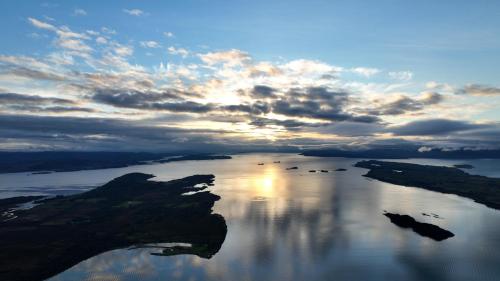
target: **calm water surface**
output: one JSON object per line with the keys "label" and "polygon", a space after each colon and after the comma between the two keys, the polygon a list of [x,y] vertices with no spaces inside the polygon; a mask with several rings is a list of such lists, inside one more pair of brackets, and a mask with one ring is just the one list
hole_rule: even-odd
{"label": "calm water surface", "polygon": [[[233,160],[193,161],[113,169],[34,175],[24,173],[0,175],[0,197],[30,194],[68,194],[82,191],[129,172],[143,172],[155,174],[158,180],[168,180],[195,174],[215,174],[217,179],[211,191],[223,198],[215,204],[214,211],[224,216],[228,227],[227,237],[219,253],[209,260],[187,255],[164,257],[150,255],[152,249],[120,249],[104,253],[83,262],[48,280],[287,280],[500,280],[500,212],[463,198],[419,189],[388,184],[362,177],[367,170],[352,167],[356,159],[306,157],[288,154],[251,154],[235,156]],[[391,224],[383,214],[384,210],[412,215],[418,220],[432,223],[453,232],[456,236],[441,242],[437,242]],[[419,159],[406,161],[422,164],[445,165],[468,163],[477,167],[467,172],[500,178],[500,160],[478,160],[456,161]],[[309,173],[310,169],[331,169],[348,168],[347,172]],[[440,218],[421,216],[422,212],[439,214]],[[298,170],[284,170],[292,166],[299,166]]]}

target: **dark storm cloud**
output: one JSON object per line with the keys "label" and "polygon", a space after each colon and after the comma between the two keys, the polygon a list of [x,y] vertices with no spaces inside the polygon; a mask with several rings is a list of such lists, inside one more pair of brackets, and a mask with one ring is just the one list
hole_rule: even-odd
{"label": "dark storm cloud", "polygon": [[355,115],[347,112],[343,109],[348,105],[349,99],[348,93],[331,91],[329,89],[321,87],[310,87],[303,89],[292,89],[286,93],[284,97],[274,101],[272,105],[273,112],[291,117],[304,117],[332,121],[350,121],[368,123],[373,123],[379,121],[378,117],[367,115]]}
{"label": "dark storm cloud", "polygon": [[34,95],[26,95],[14,93],[0,93],[0,108],[12,111],[23,111],[33,113],[42,113],[40,112],[52,113],[85,112],[89,113],[92,112],[96,112],[96,110],[89,108],[77,106],[77,102],[70,100],[61,98],[49,97],[45,97]]}
{"label": "dark storm cloud", "polygon": [[49,97],[43,97],[35,95],[28,95],[13,93],[0,93],[0,104],[4,105],[7,104],[61,104],[68,105],[75,104],[75,102],[71,100],[59,98]]}
{"label": "dark storm cloud", "polygon": [[271,110],[270,104],[263,102],[258,101],[252,104],[243,104],[235,105],[221,106],[219,109],[223,111],[235,112],[246,113],[254,115],[257,115],[269,113]]}
{"label": "dark storm cloud", "polygon": [[500,95],[500,88],[485,85],[475,84],[471,84],[457,90],[456,93],[459,94],[477,95],[488,96]]}
{"label": "dark storm cloud", "polygon": [[440,103],[443,99],[442,95],[438,93],[430,93],[422,99],[415,99],[405,96],[400,97],[395,101],[390,103],[384,104],[378,107],[365,111],[369,114],[376,115],[399,115],[404,114],[408,112],[413,112],[420,111],[424,109],[428,106],[433,105]]}
{"label": "dark storm cloud", "polygon": [[188,101],[183,102],[175,102],[153,103],[149,104],[144,108],[149,108],[157,110],[164,110],[172,112],[177,112],[198,113],[206,113],[214,110],[216,108],[210,104],[201,104],[196,102]]}
{"label": "dark storm cloud", "polygon": [[445,135],[458,132],[472,130],[481,129],[486,128],[492,125],[475,124],[464,121],[453,120],[443,119],[431,119],[429,120],[415,121],[399,126],[395,126],[387,128],[387,131],[392,133],[393,135],[402,136],[424,136]]}
{"label": "dark storm cloud", "polygon": [[185,149],[206,150],[218,146],[213,140],[213,136],[227,133],[220,130],[189,130],[160,126],[153,126],[137,121],[130,121],[121,119],[97,118],[58,117],[50,116],[15,115],[0,115],[0,140],[16,140],[16,142],[31,143],[36,146],[53,143],[63,143],[71,147],[77,147],[84,146],[91,149],[101,148],[105,145],[109,145],[111,149],[118,150],[128,149],[141,150],[176,150]]}
{"label": "dark storm cloud", "polygon": [[265,102],[255,99],[255,102],[230,105],[219,105],[211,103],[202,103],[186,100],[182,92],[163,92],[159,93],[134,90],[122,90],[96,89],[89,97],[95,102],[111,105],[117,107],[185,113],[218,113],[229,112],[239,114],[247,114],[253,116],[258,116],[272,112],[292,117],[305,117],[330,121],[349,121],[365,123],[373,123],[379,121],[378,117],[370,115],[356,115],[349,113],[344,110],[349,101],[348,93],[331,91],[323,87],[298,88],[292,89],[282,96],[276,96],[276,89],[261,85],[256,85],[249,93],[262,97],[271,98],[271,102]]}
{"label": "dark storm cloud", "polygon": [[252,96],[256,98],[272,98],[276,97],[275,95],[276,89],[273,88],[268,86],[262,85],[255,85],[251,91]]}
{"label": "dark storm cloud", "polygon": [[285,115],[291,117],[304,117],[332,121],[350,121],[366,123],[373,123],[379,121],[379,118],[375,116],[365,115],[355,115],[347,112],[343,109],[348,105],[349,97],[347,93],[331,91],[329,89],[321,87],[309,87],[311,88],[299,89],[292,89],[288,92],[286,94],[284,98],[277,100],[272,105],[274,113]]}
{"label": "dark storm cloud", "polygon": [[98,89],[90,97],[93,101],[118,107],[140,109],[163,110],[173,112],[200,113],[208,113],[216,108],[210,104],[205,104],[189,101],[184,101],[182,97],[183,93],[179,91],[175,90],[160,92],[144,92],[136,90],[122,90],[102,89]]}
{"label": "dark storm cloud", "polygon": [[41,112],[50,113],[58,113],[79,112],[83,112],[90,113],[97,112],[95,109],[83,107],[71,106],[47,106],[25,105],[10,105],[12,106],[7,106],[6,109],[17,111],[26,111],[32,113],[36,112],[37,113],[43,113]]}
{"label": "dark storm cloud", "polygon": [[153,102],[164,100],[178,99],[180,97],[174,93],[168,92],[162,92],[158,93],[152,92],[143,92],[136,90],[131,90],[125,89],[121,90],[117,89],[95,89],[93,94],[91,95],[91,99],[96,102],[102,103],[119,107],[140,108],[145,107],[146,104]]}
{"label": "dark storm cloud", "polygon": [[347,136],[351,137],[364,136],[372,136],[377,133],[380,133],[384,131],[384,125],[377,123],[368,123],[352,122],[347,121],[343,122],[338,122],[322,126],[314,130],[314,131],[322,133],[330,134],[334,134],[340,136]]}
{"label": "dark storm cloud", "polygon": [[292,130],[296,130],[301,129],[305,127],[314,127],[321,126],[321,124],[315,124],[302,122],[294,120],[280,120],[265,118],[254,118],[249,124],[258,127],[265,127],[270,125],[281,126],[288,129]]}

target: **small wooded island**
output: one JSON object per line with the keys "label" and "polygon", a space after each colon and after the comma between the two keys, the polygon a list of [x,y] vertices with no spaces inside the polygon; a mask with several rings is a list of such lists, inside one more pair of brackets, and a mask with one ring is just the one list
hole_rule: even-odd
{"label": "small wooded island", "polygon": [[[0,217],[0,280],[18,281],[25,280],[43,280],[67,269],[83,260],[110,250],[138,245],[156,243],[189,243],[192,247],[176,246],[163,249],[164,255],[191,254],[210,259],[219,250],[225,238],[227,230],[224,218],[220,215],[212,213],[212,206],[221,197],[203,190],[214,183],[214,175],[196,175],[166,182],[150,181],[153,175],[138,173],[131,173],[117,178],[102,186],[87,192],[70,196],[59,196],[38,201],[39,205],[27,210],[15,210],[15,219]],[[0,200],[0,206],[8,207],[34,198],[23,197],[18,199],[8,199]]]}
{"label": "small wooded island", "polygon": [[492,208],[496,209],[500,209],[500,179],[476,175],[471,175],[457,168],[393,162],[371,160],[367,161],[361,161],[355,164],[355,167],[359,167],[369,169],[368,173],[364,176],[371,178],[398,185],[418,187],[433,191],[458,195],[468,198]]}
{"label": "small wooded island", "polygon": [[385,213],[384,215],[389,218],[391,222],[398,226],[402,228],[408,228],[412,229],[416,233],[422,236],[430,238],[437,241],[441,241],[445,240],[454,236],[454,234],[447,230],[443,229],[438,226],[428,223],[417,222],[414,218],[408,215],[403,215],[392,213]]}

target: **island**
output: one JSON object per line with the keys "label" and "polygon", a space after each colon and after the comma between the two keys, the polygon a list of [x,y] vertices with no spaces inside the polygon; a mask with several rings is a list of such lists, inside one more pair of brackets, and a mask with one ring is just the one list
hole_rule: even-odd
{"label": "island", "polygon": [[289,167],[285,169],[287,170],[296,170],[299,168],[295,166],[293,167]]}
{"label": "island", "polygon": [[466,169],[473,169],[474,167],[473,165],[467,164],[457,164],[453,165],[455,168]]}
{"label": "island", "polygon": [[165,163],[183,161],[190,161],[194,160],[196,161],[211,160],[215,160],[232,159],[232,157],[227,155],[220,155],[200,154],[196,154],[192,155],[178,156],[165,159],[158,160],[152,162]]}
{"label": "island", "polygon": [[54,172],[61,172],[85,170],[115,168],[125,167],[135,165],[141,165],[157,163],[165,163],[178,161],[231,159],[232,156],[194,153],[183,153],[181,156],[170,153],[125,152],[81,152],[59,151],[48,151],[44,152],[0,152],[0,173],[32,172],[31,175],[44,174],[48,174]]}
{"label": "island", "polygon": [[354,166],[369,169],[368,173],[364,176],[385,182],[398,185],[417,187],[433,191],[457,195],[468,198],[494,209],[500,209],[500,179],[476,175],[471,175],[457,168],[451,167],[445,167],[405,163],[371,160],[357,162]]}
{"label": "island", "polygon": [[343,168],[339,168],[334,171],[347,171],[347,169]]}
{"label": "island", "polygon": [[385,216],[389,218],[391,222],[398,226],[402,228],[409,228],[420,235],[426,237],[430,238],[437,241],[441,241],[445,240],[454,236],[454,234],[447,230],[443,229],[438,226],[428,223],[417,222],[414,218],[408,215],[403,215],[392,213],[384,213]]}
{"label": "island", "polygon": [[[30,209],[15,211],[15,219],[0,220],[0,280],[19,281],[30,280],[34,281],[43,280],[63,271],[82,261],[106,251],[140,245],[148,245],[158,243],[182,243],[182,247],[176,245],[162,249],[165,255],[192,254],[208,259],[218,252],[226,236],[227,228],[224,218],[220,215],[212,213],[212,207],[220,197],[204,189],[213,184],[214,175],[196,175],[166,182],[152,181],[153,175],[138,173],[131,173],[117,178],[95,189],[77,195],[61,196],[39,200],[37,205]],[[2,201],[4,206],[39,198],[16,198]]]}

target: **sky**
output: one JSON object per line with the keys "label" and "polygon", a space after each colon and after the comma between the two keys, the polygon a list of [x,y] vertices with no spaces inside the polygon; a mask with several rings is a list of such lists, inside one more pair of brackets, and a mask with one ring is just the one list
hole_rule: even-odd
{"label": "sky", "polygon": [[0,150],[22,150],[209,151],[249,151],[298,150],[324,148],[361,149],[385,146],[410,146],[425,150],[433,147],[445,149],[481,149],[500,148],[500,1],[416,1],[394,0],[366,1],[202,1],[180,1],[1,1],[0,7]]}

